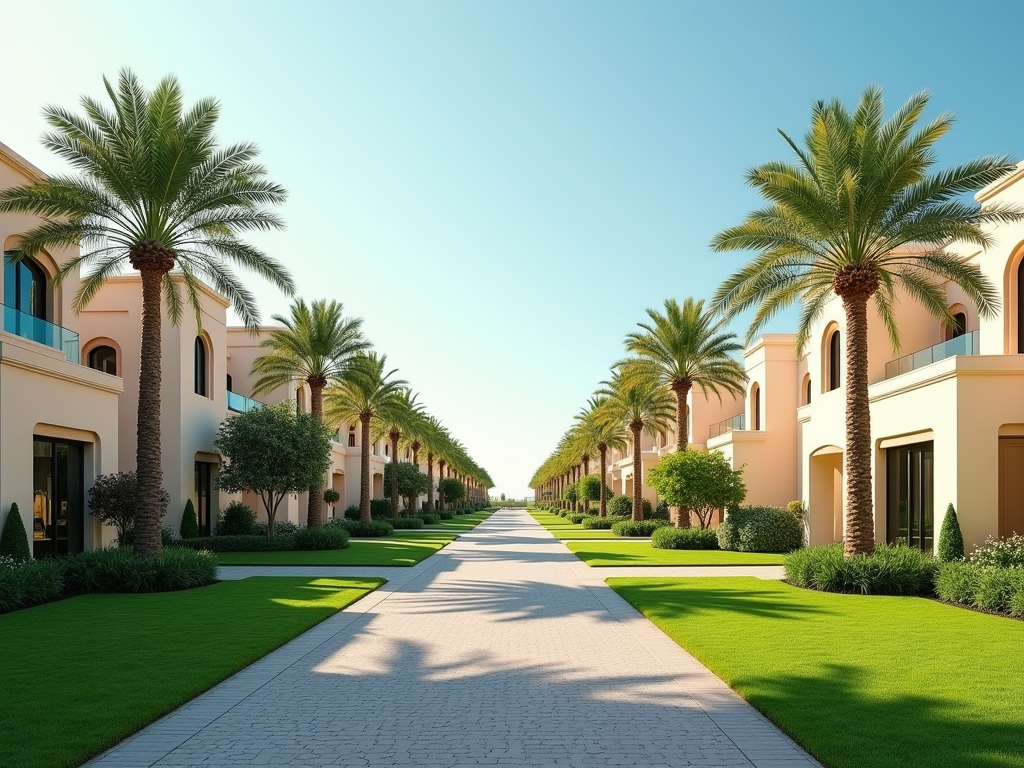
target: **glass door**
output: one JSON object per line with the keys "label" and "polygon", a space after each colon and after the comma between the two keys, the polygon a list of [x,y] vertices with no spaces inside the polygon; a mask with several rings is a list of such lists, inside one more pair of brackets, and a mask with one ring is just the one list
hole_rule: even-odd
{"label": "glass door", "polygon": [[901,542],[927,552],[933,552],[934,530],[933,488],[934,478],[933,442],[928,441],[887,450],[887,523],[889,543]]}
{"label": "glass door", "polygon": [[33,553],[36,558],[49,557],[82,551],[84,528],[83,458],[82,443],[35,437],[33,441]]}

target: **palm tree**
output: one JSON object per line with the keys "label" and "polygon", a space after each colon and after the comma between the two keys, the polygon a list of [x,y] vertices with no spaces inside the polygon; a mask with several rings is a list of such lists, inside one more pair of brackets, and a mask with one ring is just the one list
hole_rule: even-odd
{"label": "palm tree", "polygon": [[659,381],[640,375],[632,368],[634,361],[630,360],[619,364],[612,377],[598,393],[608,398],[601,412],[601,418],[611,423],[627,424],[632,437],[633,483],[632,504],[632,519],[638,521],[643,519],[642,502],[642,472],[641,435],[645,432],[653,436],[668,431],[674,415],[673,399],[668,390]]}
{"label": "palm tree", "polygon": [[833,295],[841,300],[846,320],[846,483],[847,501],[845,551],[847,556],[874,551],[871,466],[871,438],[867,372],[868,302],[872,299],[896,350],[900,339],[894,311],[899,287],[947,324],[953,324],[942,282],[949,281],[963,289],[985,317],[998,310],[997,291],[975,266],[946,246],[954,242],[987,248],[993,241],[985,225],[1024,219],[1021,210],[998,206],[982,208],[964,196],[1016,170],[1008,157],[986,157],[934,174],[935,144],[950,128],[953,116],[945,114],[920,127],[916,126],[930,98],[925,92],[914,96],[886,121],[880,88],[867,88],[853,115],[837,100],[816,103],[803,147],[782,133],[796,157],[796,163],[770,162],[751,170],[746,178],[768,201],[767,207],[749,214],[743,223],[720,233],[711,241],[714,251],[755,250],[759,255],[723,283],[712,302],[727,318],[757,306],[747,337],[750,341],[775,314],[799,299],[803,302],[796,343],[802,349]]}
{"label": "palm tree", "polygon": [[625,349],[637,357],[633,369],[640,374],[659,381],[674,393],[676,404],[676,450],[687,450],[689,419],[687,399],[694,385],[700,386],[706,396],[709,391],[721,397],[720,390],[738,395],[744,394],[747,377],[742,365],[730,355],[743,350],[735,335],[725,329],[726,321],[715,319],[714,313],[704,311],[704,301],[687,297],[681,308],[674,298],[664,301],[664,315],[654,309],[647,309],[651,324],[637,323],[644,332],[627,334]]}
{"label": "palm tree", "polygon": [[238,237],[243,231],[281,229],[283,221],[266,207],[284,202],[285,190],[267,178],[254,144],[236,144],[218,149],[213,131],[221,109],[216,101],[207,97],[185,111],[180,84],[174,77],[163,78],[153,91],[146,91],[132,72],[122,69],[117,87],[103,78],[113,109],[89,97],[82,98],[85,117],[56,106],[45,107],[43,115],[53,130],[42,143],[69,163],[78,175],[58,176],[0,192],[0,212],[22,212],[42,218],[42,223],[24,234],[15,262],[53,247],[81,246],[80,254],[62,265],[54,281],[82,272],[84,277],[71,305],[76,312],[88,305],[108,278],[130,267],[140,272],[142,285],[141,351],[137,427],[137,475],[140,497],[135,549],[141,556],[161,553],[160,522],[165,508],[161,451],[161,374],[162,296],[170,322],[177,325],[183,314],[182,286],[199,323],[201,279],[206,281],[227,298],[246,325],[254,328],[259,322],[257,303],[230,266],[235,263],[254,271],[290,295],[295,288],[284,266]]}
{"label": "palm tree", "polygon": [[393,518],[397,519],[399,499],[397,465],[399,461],[399,442],[404,434],[414,429],[417,422],[423,418],[424,412],[423,406],[417,402],[415,394],[407,387],[401,390],[399,394],[378,410],[374,420],[376,427],[375,439],[386,436],[390,442],[392,463],[396,465],[391,475],[390,492]]}
{"label": "palm tree", "polygon": [[370,505],[371,486],[370,467],[371,423],[377,414],[394,406],[407,384],[404,380],[390,378],[398,371],[394,370],[385,373],[386,356],[370,351],[357,354],[352,361],[344,378],[328,388],[325,394],[325,420],[334,424],[359,422],[361,427],[360,519],[365,523],[371,522]]}
{"label": "palm tree", "polygon": [[607,513],[606,485],[607,463],[607,453],[609,449],[625,450],[628,443],[626,437],[626,425],[622,420],[610,419],[604,415],[609,399],[607,395],[596,394],[588,400],[587,406],[576,416],[581,440],[585,446],[593,446],[599,455],[601,488],[600,492],[599,517],[605,517]]}
{"label": "palm tree", "polygon": [[[307,382],[310,389],[311,416],[319,422],[323,422],[323,393],[329,383],[344,378],[355,356],[371,347],[361,331],[362,319],[345,317],[342,303],[336,301],[316,300],[309,305],[299,298],[291,307],[290,316],[274,315],[273,319],[284,327],[270,332],[260,345],[270,351],[253,362],[251,375],[259,377],[253,386],[253,394],[268,393],[297,379]],[[313,528],[322,526],[323,489],[318,485],[308,490],[307,526]]]}
{"label": "palm tree", "polygon": [[428,485],[426,505],[426,511],[433,511],[434,505],[434,463],[435,457],[439,457],[445,451],[450,438],[446,430],[434,416],[428,416],[419,426],[418,440],[427,452],[427,471]]}

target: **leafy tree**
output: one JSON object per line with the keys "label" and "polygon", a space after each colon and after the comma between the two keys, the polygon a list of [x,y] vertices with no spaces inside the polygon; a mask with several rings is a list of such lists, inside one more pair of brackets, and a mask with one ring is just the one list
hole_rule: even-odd
{"label": "leafy tree", "polygon": [[321,481],[330,464],[330,429],[307,414],[296,414],[291,402],[286,401],[274,406],[256,409],[229,417],[222,422],[214,442],[217,450],[227,458],[227,464],[218,475],[218,487],[231,493],[250,491],[260,495],[268,518],[268,537],[273,538],[275,517],[281,502],[290,494],[302,491]]}
{"label": "leafy tree", "polygon": [[500,499],[503,503],[506,499],[506,495],[503,493],[501,493],[500,495]]}
{"label": "leafy tree", "polygon": [[462,500],[465,496],[465,487],[462,482],[454,478],[445,478],[439,482],[439,492],[441,499],[445,502],[452,504]]}
{"label": "leafy tree", "polygon": [[179,532],[181,539],[185,540],[190,539],[194,539],[199,537],[199,531],[198,520],[192,500],[188,499],[185,505],[180,523]]}
{"label": "leafy tree", "polygon": [[[271,331],[260,345],[269,351],[253,361],[252,375],[259,377],[252,387],[255,394],[268,393],[298,378],[310,387],[310,414],[318,421],[323,421],[323,395],[329,383],[344,378],[355,356],[371,347],[361,331],[362,319],[345,317],[343,305],[338,301],[316,300],[309,305],[299,298],[292,306],[289,316],[274,315],[273,319],[284,327]],[[322,481],[309,488],[307,511],[307,527],[321,527],[323,520],[323,494]]]}
{"label": "leafy tree", "polygon": [[386,356],[370,351],[358,355],[354,358],[344,379],[329,387],[325,395],[326,420],[331,424],[359,422],[361,427],[360,517],[363,523],[371,523],[370,499],[371,493],[370,459],[371,441],[371,423],[378,414],[391,407],[401,395],[406,384],[404,380],[391,378],[397,370],[385,373]]}
{"label": "leafy tree", "polygon": [[[425,493],[427,489],[427,476],[419,470],[416,465],[406,462],[392,462],[385,465],[383,478],[385,486],[389,486],[397,480],[398,492],[403,499],[405,509],[411,512],[415,510],[415,501],[417,497]],[[397,467],[397,478],[393,477]]]}
{"label": "leafy tree", "polygon": [[[100,520],[101,524],[114,526],[119,546],[126,546],[134,542],[135,526],[138,514],[143,502],[136,472],[118,472],[98,475],[88,493],[88,503],[90,514]],[[161,488],[161,509],[166,510],[170,500],[167,492]]]}
{"label": "leafy tree", "polygon": [[17,503],[12,503],[0,535],[0,557],[7,556],[19,562],[26,562],[32,559],[24,524],[21,518]]}
{"label": "leafy tree", "polygon": [[[729,461],[720,451],[705,452],[685,451],[666,455],[648,472],[648,482],[669,505],[681,508],[687,520],[691,513],[697,515],[701,528],[708,529],[715,511],[742,503],[746,496],[742,469],[734,470]],[[683,527],[681,518],[677,523],[677,527]]]}
{"label": "leafy tree", "polygon": [[947,508],[940,531],[937,554],[939,560],[945,562],[960,560],[964,559],[964,541],[954,506],[951,502]]}
{"label": "leafy tree", "polygon": [[61,266],[55,282],[80,272],[83,280],[72,305],[76,312],[88,305],[105,281],[129,266],[140,273],[142,286],[141,349],[137,429],[137,475],[141,498],[136,523],[136,552],[150,556],[162,552],[160,520],[166,510],[161,459],[161,331],[163,301],[172,324],[180,323],[183,313],[182,287],[199,323],[203,279],[226,297],[247,327],[259,325],[257,302],[229,265],[245,266],[291,295],[295,287],[283,266],[237,236],[244,231],[282,228],[282,220],[267,208],[285,201],[285,189],[267,179],[265,169],[256,162],[257,148],[249,143],[218,148],[214,133],[221,106],[207,97],[185,111],[179,82],[167,76],[149,93],[127,68],[121,72],[117,86],[103,78],[113,109],[92,98],[83,97],[84,118],[58,106],[45,107],[43,115],[53,130],[42,143],[68,163],[78,175],[58,175],[0,192],[0,212],[26,213],[40,217],[43,223],[23,234],[15,262],[48,249],[81,245],[81,253]]}
{"label": "leafy tree", "polygon": [[578,500],[577,487],[576,483],[570,483],[565,487],[562,498],[571,504],[575,504]]}
{"label": "leafy tree", "polygon": [[852,115],[839,100],[815,103],[803,147],[782,133],[796,157],[796,163],[770,162],[750,170],[747,178],[769,204],[750,214],[742,224],[719,233],[712,241],[714,251],[756,250],[755,258],[725,281],[713,297],[713,306],[730,319],[749,309],[756,310],[746,338],[750,342],[777,313],[799,299],[803,304],[796,341],[802,349],[834,296],[840,299],[845,315],[846,375],[846,557],[874,551],[873,486],[871,476],[872,447],[868,393],[868,302],[872,300],[896,350],[900,343],[895,311],[901,290],[952,327],[945,282],[959,287],[986,318],[998,311],[998,291],[974,264],[951,249],[955,243],[982,249],[995,243],[989,225],[1022,220],[1024,211],[1006,206],[981,207],[967,195],[1015,171],[1016,165],[1007,157],[983,158],[934,174],[935,143],[951,129],[952,116],[946,113],[918,128],[929,98],[926,92],[913,97],[887,121],[880,88],[869,87]]}
{"label": "leafy tree", "polygon": [[[577,484],[577,492],[579,496],[585,500],[592,501],[598,501],[602,496],[602,484],[599,475],[585,475]],[[610,488],[604,487],[604,498],[609,498],[614,495]]]}

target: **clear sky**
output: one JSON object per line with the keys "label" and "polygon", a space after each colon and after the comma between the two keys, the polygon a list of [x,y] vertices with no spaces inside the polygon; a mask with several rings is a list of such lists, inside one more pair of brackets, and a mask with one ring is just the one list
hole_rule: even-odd
{"label": "clear sky", "polygon": [[[743,183],[744,169],[788,154],[776,128],[802,137],[813,100],[838,97],[851,104],[868,84],[881,84],[891,110],[922,88],[933,92],[932,112],[953,111],[958,123],[941,145],[941,165],[996,152],[1024,156],[1024,104],[1015,33],[1024,21],[1024,2],[855,2],[603,2],[599,0],[239,2],[0,1],[3,28],[0,70],[0,139],[48,172],[63,168],[39,143],[44,103],[76,106],[79,94],[102,95],[101,78],[129,65],[151,87],[165,73],[177,74],[189,99],[215,95],[224,104],[219,133],[224,141],[255,141],[273,178],[288,188],[287,231],[255,240],[290,267],[304,298],[334,297],[364,320],[367,334],[493,477],[498,491],[521,497],[532,474],[622,351],[623,336],[667,297],[706,296],[743,259],[709,254],[708,242],[717,231],[742,219],[760,201]],[[266,319],[287,309],[287,298],[253,279]],[[772,328],[789,331],[792,315]]]}

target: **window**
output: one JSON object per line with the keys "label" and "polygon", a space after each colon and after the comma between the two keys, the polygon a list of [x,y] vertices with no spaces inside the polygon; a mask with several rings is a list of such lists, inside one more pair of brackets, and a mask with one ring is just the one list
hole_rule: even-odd
{"label": "window", "polygon": [[226,378],[226,388],[228,392],[233,392],[233,383],[231,375],[227,373]]}
{"label": "window", "polygon": [[887,533],[889,543],[902,542],[926,552],[932,552],[934,532],[933,489],[934,472],[933,441],[891,448],[886,451],[887,471]]}
{"label": "window", "polygon": [[761,406],[760,389],[759,385],[755,383],[752,387],[750,396],[751,400],[752,430],[757,431],[761,430]]}
{"label": "window", "polygon": [[4,252],[4,305],[36,318],[46,319],[46,277],[44,271],[28,257],[17,263],[11,261],[17,252]]}
{"label": "window", "polygon": [[955,322],[953,327],[948,329],[949,339],[957,338],[966,334],[966,327],[967,323],[966,314],[963,312],[958,312],[953,315]]}
{"label": "window", "polygon": [[208,396],[207,389],[207,352],[205,343],[201,337],[197,336],[194,345],[194,390],[196,394],[203,396]]}
{"label": "window", "polygon": [[831,391],[839,388],[841,381],[841,360],[842,348],[840,332],[837,330],[832,333],[829,342],[829,368],[828,389]]}
{"label": "window", "polygon": [[89,352],[87,365],[91,368],[116,377],[117,374],[117,355],[116,350],[109,346],[102,345],[94,348]]}
{"label": "window", "polygon": [[812,396],[812,381],[809,375],[805,377],[805,400],[804,404],[810,404]]}
{"label": "window", "polygon": [[349,428],[348,439],[348,447],[356,447],[356,439],[355,426],[351,424]]}

